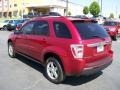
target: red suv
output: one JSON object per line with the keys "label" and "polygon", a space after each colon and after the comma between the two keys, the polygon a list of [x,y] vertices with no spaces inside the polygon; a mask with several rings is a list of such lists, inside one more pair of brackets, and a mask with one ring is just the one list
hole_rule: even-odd
{"label": "red suv", "polygon": [[116,41],[120,36],[120,21],[115,21],[109,20],[104,22],[104,27],[111,37],[112,39]]}
{"label": "red suv", "polygon": [[111,49],[111,43],[112,45],[111,39],[105,30],[99,25],[98,25],[96,21],[89,19],[72,18],[68,18],[60,16],[48,16],[44,17],[34,18],[22,26],[21,28],[10,35],[8,41],[8,52],[9,56],[13,58],[14,57],[16,56],[16,53],[32,59],[42,64],[45,68],[46,75],[48,79],[49,80],[54,83],[58,83],[62,82],[65,78],[65,76],[80,75],[90,75],[98,72],[110,65],[113,59],[113,52]]}

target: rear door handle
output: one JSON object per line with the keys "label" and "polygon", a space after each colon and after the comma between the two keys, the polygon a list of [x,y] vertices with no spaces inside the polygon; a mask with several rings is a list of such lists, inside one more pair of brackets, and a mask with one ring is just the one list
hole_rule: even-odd
{"label": "rear door handle", "polygon": [[41,40],[46,43],[48,41],[44,38]]}

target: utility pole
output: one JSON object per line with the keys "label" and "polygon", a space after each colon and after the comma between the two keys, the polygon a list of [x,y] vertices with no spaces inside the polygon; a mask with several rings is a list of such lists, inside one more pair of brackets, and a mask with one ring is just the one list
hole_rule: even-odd
{"label": "utility pole", "polygon": [[4,0],[2,0],[2,17],[4,17]]}
{"label": "utility pole", "polygon": [[98,3],[100,3],[100,0],[98,0]]}
{"label": "utility pole", "polygon": [[118,16],[117,17],[118,14],[117,9],[117,5],[115,6],[116,10],[116,19]]}
{"label": "utility pole", "polygon": [[21,13],[21,17],[23,20],[24,10],[24,6],[23,8],[24,4],[23,6],[23,0],[21,0],[21,8],[22,6]]}
{"label": "utility pole", "polygon": [[103,4],[102,0],[101,1],[101,16],[102,14],[102,4]]}
{"label": "utility pole", "polygon": [[69,1],[67,0],[66,1],[66,17],[68,14],[68,5]]}
{"label": "utility pole", "polygon": [[8,0],[7,3],[7,17],[9,17],[9,13],[10,1]]}

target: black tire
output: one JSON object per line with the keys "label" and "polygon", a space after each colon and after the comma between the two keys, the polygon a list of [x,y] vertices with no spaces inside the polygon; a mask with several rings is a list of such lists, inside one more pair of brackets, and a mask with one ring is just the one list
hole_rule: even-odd
{"label": "black tire", "polygon": [[115,41],[117,41],[117,39],[116,35],[114,36],[112,36],[112,40]]}
{"label": "black tire", "polygon": [[8,45],[8,54],[11,58],[15,58],[16,57],[16,53],[13,46],[12,42],[9,42]]}
{"label": "black tire", "polygon": [[119,42],[120,40],[120,34],[117,34],[116,38]]}
{"label": "black tire", "polygon": [[[64,81],[65,78],[64,72],[61,65],[59,62],[57,58],[54,57],[50,57],[47,59],[47,61],[46,61],[46,65],[45,65],[45,72],[46,72],[46,76],[48,80],[51,81],[52,83],[58,84],[61,83],[62,81]],[[57,77],[55,77],[55,73],[53,73],[54,70],[52,71],[52,69],[50,70],[49,64],[50,65],[50,63],[53,63],[53,65],[56,68],[56,74],[57,74]],[[53,75],[51,76],[50,73]],[[49,66],[49,69],[48,69]],[[50,71],[51,71],[51,72]],[[49,72],[50,72],[50,73]],[[53,77],[53,78],[52,77]],[[55,77],[55,78],[54,77]],[[54,78],[54,79],[53,79]]]}
{"label": "black tire", "polygon": [[5,26],[7,25],[3,26],[3,30],[7,30],[7,26]]}

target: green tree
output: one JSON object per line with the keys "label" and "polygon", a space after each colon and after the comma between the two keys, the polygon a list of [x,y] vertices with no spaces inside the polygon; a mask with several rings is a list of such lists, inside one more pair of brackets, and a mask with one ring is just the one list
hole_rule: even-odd
{"label": "green tree", "polygon": [[94,16],[98,16],[100,12],[100,7],[98,3],[98,2],[95,1],[91,3],[89,7],[89,9],[90,13]]}
{"label": "green tree", "polygon": [[83,14],[87,15],[89,13],[89,9],[86,5],[83,9]]}
{"label": "green tree", "polygon": [[71,16],[71,12],[69,10],[68,15],[69,16]]}
{"label": "green tree", "polygon": [[112,13],[111,12],[109,18],[114,18],[114,14]]}
{"label": "green tree", "polygon": [[119,15],[119,20],[120,18],[120,13]]}

